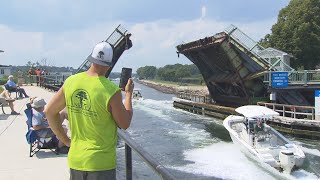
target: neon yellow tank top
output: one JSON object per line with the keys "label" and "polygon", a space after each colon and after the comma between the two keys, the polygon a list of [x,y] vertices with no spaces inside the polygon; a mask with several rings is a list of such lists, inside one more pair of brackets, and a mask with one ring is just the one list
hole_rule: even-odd
{"label": "neon yellow tank top", "polygon": [[63,87],[66,103],[71,134],[71,146],[68,155],[68,163],[70,168],[83,171],[98,171],[114,169],[116,168],[116,153],[117,131],[117,126],[111,114],[108,110],[108,104],[110,99],[116,92],[120,90],[116,85],[103,76],[89,76],[84,72],[69,77],[65,82]]}

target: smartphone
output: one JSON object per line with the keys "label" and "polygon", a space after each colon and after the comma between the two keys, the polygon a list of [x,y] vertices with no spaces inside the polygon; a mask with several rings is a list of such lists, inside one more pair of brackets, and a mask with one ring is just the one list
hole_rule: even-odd
{"label": "smartphone", "polygon": [[129,78],[131,78],[132,73],[132,69],[130,68],[122,68],[121,76],[120,78],[119,89],[120,87],[123,92],[125,89],[125,87],[127,83]]}

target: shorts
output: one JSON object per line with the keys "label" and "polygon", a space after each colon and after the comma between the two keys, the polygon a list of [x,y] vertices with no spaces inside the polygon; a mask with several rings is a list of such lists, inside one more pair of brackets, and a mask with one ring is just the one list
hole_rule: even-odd
{"label": "shorts", "polygon": [[75,170],[70,168],[70,180],[116,180],[116,169],[101,171],[85,171]]}
{"label": "shorts", "polygon": [[41,129],[36,131],[38,136],[38,137],[45,138],[51,137],[55,136],[55,135],[51,129],[49,128],[43,128],[45,129]]}

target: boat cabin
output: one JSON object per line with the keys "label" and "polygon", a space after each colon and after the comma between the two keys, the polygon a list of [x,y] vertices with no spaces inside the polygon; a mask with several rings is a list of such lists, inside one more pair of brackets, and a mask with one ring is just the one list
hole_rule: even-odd
{"label": "boat cabin", "polygon": [[135,89],[134,88],[133,93],[132,95],[134,99],[137,99],[142,98],[141,89]]}

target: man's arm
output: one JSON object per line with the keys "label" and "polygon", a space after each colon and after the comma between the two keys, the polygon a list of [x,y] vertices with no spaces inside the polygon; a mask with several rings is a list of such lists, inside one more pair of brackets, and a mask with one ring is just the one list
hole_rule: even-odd
{"label": "man's arm", "polygon": [[123,105],[122,100],[122,95],[120,91],[119,91],[112,96],[109,102],[110,107],[109,110],[111,110],[112,115],[116,122],[119,128],[126,129],[130,126],[131,121],[133,113],[132,106],[132,97],[133,87],[134,87],[132,79],[129,79],[127,84],[125,88],[125,101]]}
{"label": "man's arm", "polygon": [[35,130],[39,130],[47,128],[41,125],[34,125],[31,127]]}
{"label": "man's arm", "polygon": [[64,96],[63,87],[61,87],[59,91],[55,94],[46,107],[44,112],[45,112],[49,125],[54,133],[65,145],[70,147],[70,143],[71,143],[70,139],[67,135],[62,126],[59,113],[66,105],[65,97]]}

